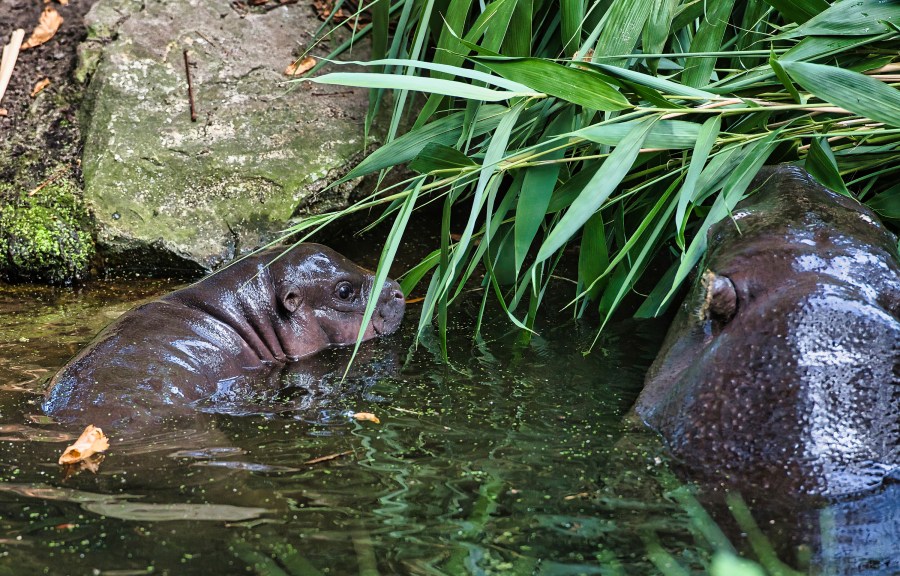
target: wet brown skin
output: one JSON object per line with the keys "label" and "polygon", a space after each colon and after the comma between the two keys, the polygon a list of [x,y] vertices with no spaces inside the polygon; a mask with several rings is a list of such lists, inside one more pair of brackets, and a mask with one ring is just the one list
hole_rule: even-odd
{"label": "wet brown skin", "polygon": [[886,230],[870,210],[815,183],[807,173],[792,166],[765,167],[750,187],[757,192],[739,204],[732,215],[709,230],[709,252],[699,280],[683,304],[650,371],[634,411],[644,423],[662,435],[675,458],[692,478],[709,483],[788,494],[836,497],[871,490],[900,467],[900,277],[896,237]]}
{"label": "wet brown skin", "polygon": [[[46,413],[59,421],[93,424],[119,430],[134,429],[193,411],[193,404],[233,386],[245,386],[248,379],[266,382],[269,372],[329,347],[355,343],[369,296],[373,293],[374,275],[325,246],[300,243],[282,256],[283,249],[275,248],[241,260],[202,281],[127,312],[107,328],[51,380],[43,407]],[[364,339],[395,332],[403,317],[405,302],[398,284],[390,279],[377,293],[378,303]]]}

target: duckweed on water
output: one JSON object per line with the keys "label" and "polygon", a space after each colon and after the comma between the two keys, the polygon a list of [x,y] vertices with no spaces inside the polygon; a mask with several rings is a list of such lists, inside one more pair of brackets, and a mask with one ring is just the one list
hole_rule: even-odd
{"label": "duckweed on water", "polygon": [[94,252],[94,243],[86,227],[87,213],[77,194],[77,188],[69,179],[62,177],[34,193],[13,190],[7,185],[0,185],[0,198],[6,199],[0,210],[0,276],[7,280],[48,282],[54,284],[66,284],[86,278]]}

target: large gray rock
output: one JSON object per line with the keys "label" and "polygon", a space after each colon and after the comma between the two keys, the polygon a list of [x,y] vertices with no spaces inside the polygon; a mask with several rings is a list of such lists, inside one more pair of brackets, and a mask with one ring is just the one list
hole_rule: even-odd
{"label": "large gray rock", "polygon": [[[169,0],[165,1],[99,0],[85,18],[90,37],[81,50],[82,62],[98,62],[91,78],[82,124],[85,139],[83,163],[85,199],[96,217],[98,246],[107,268],[138,267],[186,268],[205,272],[277,235],[298,207],[351,167],[363,155],[363,128],[368,98],[365,91],[335,87],[285,84],[284,68],[296,58],[296,48],[308,42],[319,23],[308,4],[283,5],[265,12],[240,12],[227,0]],[[183,51],[188,49],[198,120],[191,122]]]}

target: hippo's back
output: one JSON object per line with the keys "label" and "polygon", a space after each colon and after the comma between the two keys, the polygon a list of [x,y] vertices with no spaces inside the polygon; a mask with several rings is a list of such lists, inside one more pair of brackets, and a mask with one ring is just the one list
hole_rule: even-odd
{"label": "hippo's back", "polygon": [[129,311],[108,327],[87,347],[67,364],[50,382],[43,408],[47,414],[61,421],[88,421],[97,425],[124,425],[152,420],[155,416],[149,408],[164,405],[171,409],[163,413],[169,417],[181,407],[188,413],[190,403],[215,392],[217,382],[209,376],[228,373],[225,366],[240,357],[246,347],[230,327],[215,319],[191,309],[164,301],[154,301]]}

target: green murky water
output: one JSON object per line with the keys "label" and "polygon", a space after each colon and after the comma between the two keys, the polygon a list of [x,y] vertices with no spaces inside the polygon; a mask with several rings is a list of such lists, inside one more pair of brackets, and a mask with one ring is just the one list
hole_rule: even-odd
{"label": "green murky water", "polygon": [[[320,393],[313,404],[290,392],[261,400],[258,411],[278,414],[214,415],[193,430],[158,430],[158,434],[124,441],[116,439],[95,474],[87,470],[65,479],[56,460],[73,435],[39,418],[42,383],[103,326],[137,301],[174,289],[170,282],[134,281],[120,284],[97,282],[76,290],[36,287],[0,288],[0,574],[293,574],[645,574],[677,564],[702,573],[725,538],[668,470],[659,447],[645,434],[623,434],[621,419],[636,396],[663,329],[659,324],[628,323],[612,327],[589,357],[581,354],[594,336],[592,329],[557,317],[524,349],[504,327],[487,327],[484,343],[470,339],[475,306],[458,311],[450,342],[452,365],[443,365],[428,337],[412,352],[414,322],[408,321],[399,334],[367,345],[359,366],[345,383],[338,376],[348,357],[345,350],[328,351],[314,365]],[[769,519],[767,528],[797,531],[792,519]],[[373,412],[382,422],[355,421],[349,412]],[[803,562],[804,545],[787,546]]]}

